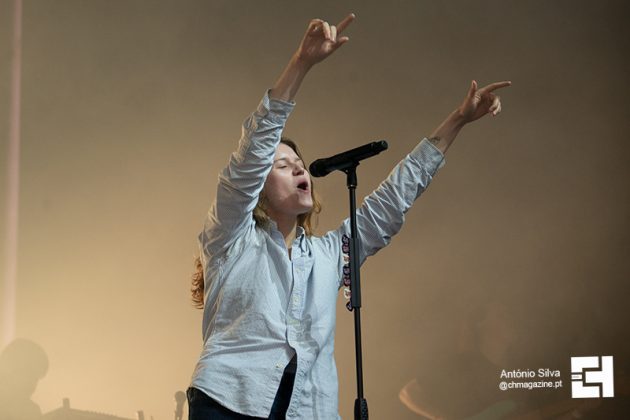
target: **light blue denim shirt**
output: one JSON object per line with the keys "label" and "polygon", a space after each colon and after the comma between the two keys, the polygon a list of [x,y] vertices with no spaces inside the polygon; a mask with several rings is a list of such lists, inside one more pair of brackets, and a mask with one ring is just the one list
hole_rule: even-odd
{"label": "light blue denim shirt", "polygon": [[[339,228],[320,237],[308,236],[299,227],[290,257],[283,237],[272,222],[266,229],[256,225],[252,215],[272,163],[286,121],[295,104],[271,99],[266,94],[254,113],[245,120],[238,148],[231,156],[228,166],[220,173],[216,197],[199,238],[205,277],[205,303],[202,328],[203,348],[191,383],[230,410],[256,417],[268,417],[285,367],[296,352],[298,363],[293,392],[286,419],[338,419],[338,382],[334,354],[334,341],[336,317],[336,300],[343,283],[343,270],[348,261],[342,245],[343,235],[350,236],[349,218]],[[428,185],[437,169],[444,164],[443,154],[425,139],[395,167],[386,180],[364,200],[356,214],[360,240],[360,263],[387,245],[403,224],[405,213]]]}

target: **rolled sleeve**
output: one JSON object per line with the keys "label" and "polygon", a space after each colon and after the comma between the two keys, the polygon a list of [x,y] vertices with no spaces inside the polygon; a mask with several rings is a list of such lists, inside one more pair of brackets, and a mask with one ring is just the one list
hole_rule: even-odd
{"label": "rolled sleeve", "polygon": [[441,151],[426,138],[425,138],[411,151],[410,155],[420,163],[421,163],[427,172],[433,175],[445,165],[446,161],[445,157]]}

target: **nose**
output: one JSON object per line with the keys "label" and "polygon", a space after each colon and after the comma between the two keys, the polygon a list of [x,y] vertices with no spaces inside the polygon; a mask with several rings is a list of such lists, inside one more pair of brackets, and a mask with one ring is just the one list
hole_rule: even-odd
{"label": "nose", "polygon": [[301,165],[295,165],[293,170],[293,174],[296,175],[300,175],[304,174],[305,170]]}

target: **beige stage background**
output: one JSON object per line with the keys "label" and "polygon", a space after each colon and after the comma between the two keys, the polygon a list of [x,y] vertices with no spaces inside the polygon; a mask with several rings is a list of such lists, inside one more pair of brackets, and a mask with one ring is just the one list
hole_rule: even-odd
{"label": "beige stage background", "polygon": [[[17,313],[16,334],[40,345],[50,364],[31,399],[46,413],[58,408],[66,396],[73,407],[133,418],[139,409],[155,420],[173,419],[174,392],[186,389],[201,346],[201,311],[192,308],[188,292],[197,234],[213,196],[218,173],[237,144],[241,123],[278,76],[313,16],[336,21],[352,10],[359,17],[348,31],[350,42],[308,75],[285,133],[298,141],[309,161],[375,140],[387,139],[391,149],[359,166],[359,198],[368,194],[400,159],[459,103],[473,78],[481,84],[508,78],[514,86],[501,92],[504,113],[466,127],[447,155],[447,164],[409,214],[402,232],[362,268],[365,388],[373,419],[417,419],[410,407],[461,419],[490,408],[489,417],[507,407],[511,417],[542,409],[542,419],[555,407],[566,414],[577,408],[588,419],[621,414],[628,400],[630,232],[629,59],[627,1],[300,1],[26,0],[24,4],[22,130]],[[571,400],[570,356],[614,356],[616,397],[592,400]],[[2,221],[6,215],[6,160],[10,82],[12,0],[0,1],[0,98]],[[353,321],[340,294],[336,342],[341,416],[351,418],[355,392]],[[318,232],[334,229],[346,215],[345,179],[340,173],[315,181],[325,201]],[[563,388],[499,391],[500,371],[540,369],[560,370]]]}

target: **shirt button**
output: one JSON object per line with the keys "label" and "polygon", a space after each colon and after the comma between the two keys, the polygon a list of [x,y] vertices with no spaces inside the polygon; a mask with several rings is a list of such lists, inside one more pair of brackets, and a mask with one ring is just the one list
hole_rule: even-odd
{"label": "shirt button", "polygon": [[294,304],[298,304],[300,300],[299,297],[295,296],[292,299],[292,300]]}

